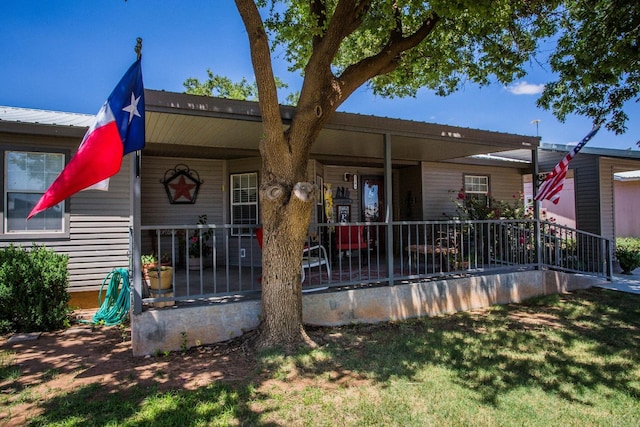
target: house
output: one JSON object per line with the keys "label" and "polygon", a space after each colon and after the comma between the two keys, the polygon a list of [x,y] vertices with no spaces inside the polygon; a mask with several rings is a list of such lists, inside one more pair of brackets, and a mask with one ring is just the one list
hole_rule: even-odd
{"label": "house", "polygon": [[[94,299],[106,275],[116,267],[136,266],[137,254],[153,252],[167,259],[173,269],[173,283],[168,294],[143,295],[140,275],[134,274],[132,330],[135,354],[145,354],[155,350],[181,348],[180,332],[188,334],[189,343],[216,341],[238,335],[258,322],[259,300],[243,297],[259,291],[260,249],[254,234],[261,218],[257,193],[261,167],[258,144],[263,129],[257,103],[146,90],[146,145],[139,165],[134,155],[124,158],[122,170],[111,179],[109,192],[90,190],[79,193],[41,217],[25,222],[29,209],[77,147],[93,117],[78,114],[0,107],[0,132],[4,200],[0,245],[37,242],[69,255],[71,303]],[[457,215],[452,199],[461,189],[478,199],[510,200],[522,191],[524,176],[536,174],[538,138],[442,125],[338,112],[323,130],[311,151],[307,180],[329,190],[335,206],[328,211],[326,201],[319,198],[307,247],[324,246],[330,254],[326,263],[317,253],[305,283],[311,290],[376,283],[376,289],[347,291],[359,294],[315,293],[305,297],[305,322],[320,324],[404,318],[517,300],[532,295],[585,285],[556,271],[587,271],[605,278],[612,248],[597,236],[576,237],[576,232],[562,229],[562,235],[586,249],[590,258],[582,260],[568,254],[559,231],[545,233],[554,240],[533,242],[531,223],[513,222],[472,223],[446,220]],[[366,232],[365,251],[336,250],[340,219]],[[614,227],[600,214],[599,203],[585,203],[584,209],[594,210],[599,226],[586,229],[605,232]],[[190,248],[203,254],[202,240],[210,251],[189,270]],[[281,108],[284,123],[293,116],[293,108]],[[542,272],[541,266],[554,264],[556,272]],[[452,277],[447,274],[473,271],[479,274]],[[202,215],[206,215],[208,225],[196,226]],[[440,280],[432,283],[420,282],[431,277]],[[408,286],[382,286],[402,282]]]}
{"label": "house", "polygon": [[[590,147],[586,145],[570,163],[566,181],[561,194],[560,202],[556,205],[544,200],[541,207],[549,217],[555,218],[559,223],[610,238],[640,236],[640,223],[635,213],[640,206],[640,150],[625,150]],[[570,146],[542,143],[538,149],[539,171],[550,171],[558,161],[574,147]],[[531,176],[525,176],[525,197],[532,198]],[[519,153],[515,158],[526,159],[528,153]]]}
{"label": "house", "polygon": [[622,172],[614,174],[614,189],[615,211],[615,233],[616,237],[640,237],[640,216],[636,213],[640,212],[640,170],[633,170],[635,171]]}

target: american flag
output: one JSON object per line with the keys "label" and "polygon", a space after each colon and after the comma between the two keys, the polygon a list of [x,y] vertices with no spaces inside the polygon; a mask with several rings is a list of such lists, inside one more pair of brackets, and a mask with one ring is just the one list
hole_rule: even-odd
{"label": "american flag", "polygon": [[561,160],[547,176],[545,180],[540,187],[538,192],[534,198],[535,201],[549,200],[556,205],[559,201],[559,194],[563,187],[569,163],[581,149],[598,131],[601,126],[597,125]]}

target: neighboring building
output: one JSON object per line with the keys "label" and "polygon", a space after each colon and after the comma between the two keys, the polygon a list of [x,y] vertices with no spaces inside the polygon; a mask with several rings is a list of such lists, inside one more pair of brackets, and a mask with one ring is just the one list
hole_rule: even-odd
{"label": "neighboring building", "polygon": [[[623,150],[592,147],[586,145],[570,163],[566,181],[560,196],[560,201],[557,205],[545,200],[541,205],[541,211],[545,211],[550,218],[555,218],[562,224],[609,238],[640,235],[640,220],[636,213],[640,207],[640,150]],[[574,146],[541,143],[539,150],[539,172],[550,171]],[[531,176],[526,176],[525,181],[525,197],[531,198]],[[519,158],[526,158],[526,153],[520,153]]]}
{"label": "neighboring building", "polygon": [[616,237],[640,237],[640,169],[635,171],[616,173],[614,177],[615,213],[615,227]]}

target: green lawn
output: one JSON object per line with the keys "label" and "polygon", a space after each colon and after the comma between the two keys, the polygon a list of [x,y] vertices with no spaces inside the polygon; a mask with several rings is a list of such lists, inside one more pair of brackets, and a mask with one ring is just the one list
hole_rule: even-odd
{"label": "green lawn", "polygon": [[[640,296],[593,289],[567,295],[538,298],[523,304],[495,307],[487,310],[397,323],[316,329],[309,332],[321,345],[319,349],[303,351],[293,357],[274,353],[260,355],[257,372],[243,381],[212,384],[195,391],[175,390],[167,393],[136,385],[109,394],[98,385],[84,387],[67,394],[43,398],[44,413],[32,421],[32,425],[195,426],[218,425],[345,426],[639,426],[640,419]],[[0,356],[0,375],[5,379],[16,372]]]}

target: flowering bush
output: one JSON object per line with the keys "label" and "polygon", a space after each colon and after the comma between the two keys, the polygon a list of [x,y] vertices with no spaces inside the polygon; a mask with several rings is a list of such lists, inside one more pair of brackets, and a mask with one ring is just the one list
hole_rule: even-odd
{"label": "flowering bush", "polygon": [[499,201],[487,194],[486,198],[468,194],[461,188],[457,193],[456,197],[452,200],[456,207],[457,216],[464,220],[508,219],[533,219],[533,206],[525,207],[524,200],[524,194],[520,192],[512,196],[514,200],[511,202],[501,200]]}
{"label": "flowering bush", "polygon": [[[194,258],[208,256],[211,252],[211,247],[207,244],[214,231],[210,228],[206,228],[202,229],[198,228],[193,233],[189,239],[189,257]],[[207,214],[199,216],[198,224],[203,225],[207,225]]]}

